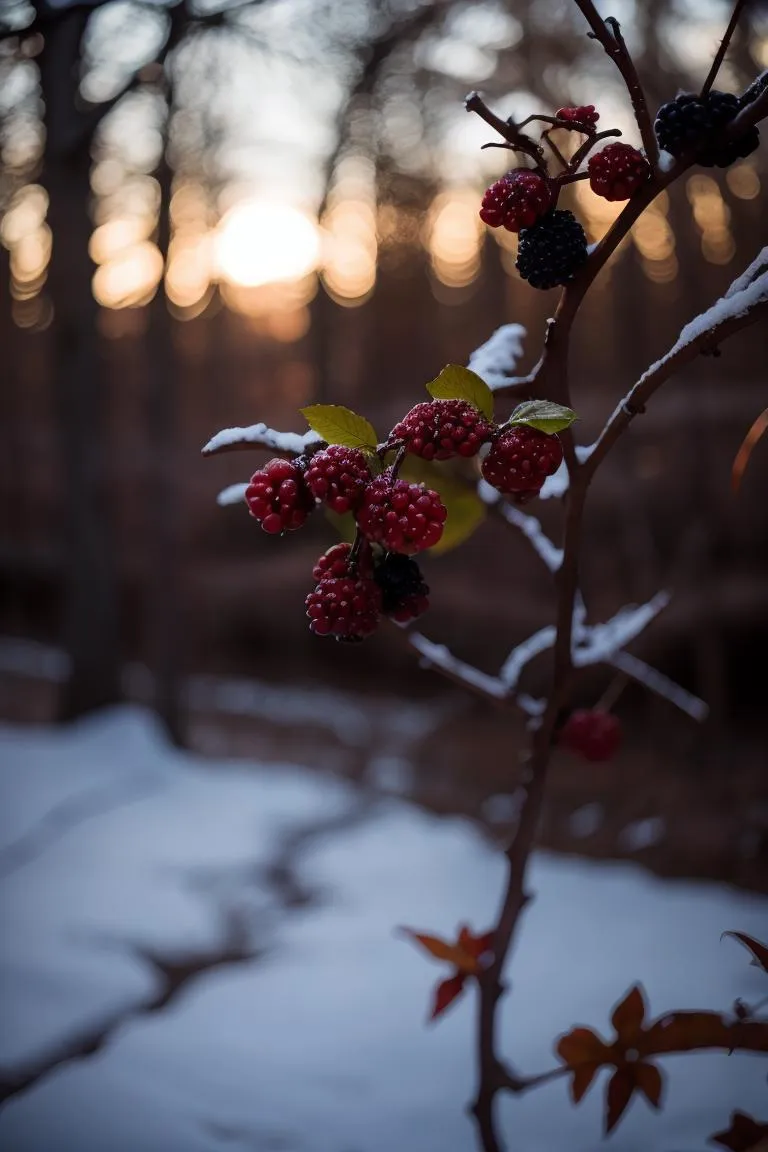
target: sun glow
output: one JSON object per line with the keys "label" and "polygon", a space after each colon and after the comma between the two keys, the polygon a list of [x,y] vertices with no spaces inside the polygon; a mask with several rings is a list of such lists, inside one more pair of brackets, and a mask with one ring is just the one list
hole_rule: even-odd
{"label": "sun glow", "polygon": [[226,213],[219,224],[215,238],[215,259],[219,277],[234,285],[250,288],[301,279],[317,267],[320,253],[320,241],[316,224],[310,217],[299,210],[285,205],[253,200],[237,204]]}

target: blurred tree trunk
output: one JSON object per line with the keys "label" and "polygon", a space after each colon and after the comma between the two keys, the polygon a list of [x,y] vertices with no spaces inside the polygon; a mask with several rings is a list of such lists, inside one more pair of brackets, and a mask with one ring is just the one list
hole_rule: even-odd
{"label": "blurred tree trunk", "polygon": [[63,590],[62,641],[71,661],[71,672],[61,691],[59,718],[68,720],[120,699],[120,655],[117,578],[108,497],[106,408],[108,393],[98,349],[97,322],[98,309],[90,287],[94,269],[88,253],[90,234],[90,131],[84,131],[77,100],[82,38],[88,18],[87,10],[73,8],[49,23],[39,61],[47,131],[43,178],[50,200],[48,219],[54,237],[48,283],[54,310],[52,333],[55,359],[53,381],[60,446],[63,511]]}
{"label": "blurred tree trunk", "polygon": [[[150,307],[147,347],[149,356],[148,389],[146,414],[150,460],[146,490],[150,569],[146,590],[146,642],[153,687],[153,705],[174,743],[181,747],[184,737],[181,703],[181,680],[182,604],[180,583],[181,561],[180,514],[176,476],[176,410],[178,391],[178,362],[173,340],[172,319],[169,312],[162,280]],[[160,202],[157,243],[167,265],[171,237],[170,210],[172,175],[164,149],[155,175],[160,187]],[[169,98],[168,122],[172,104]]]}

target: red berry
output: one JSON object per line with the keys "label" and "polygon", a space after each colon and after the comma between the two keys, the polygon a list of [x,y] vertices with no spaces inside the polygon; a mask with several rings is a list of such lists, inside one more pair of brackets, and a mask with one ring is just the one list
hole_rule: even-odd
{"label": "red berry", "polygon": [[484,195],[480,212],[481,219],[491,227],[503,227],[512,232],[517,232],[532,225],[550,210],[553,200],[549,182],[537,173],[526,169],[518,169],[510,172],[488,188]]}
{"label": "red berry", "polygon": [[306,597],[306,611],[310,621],[310,630],[319,636],[333,635],[342,640],[354,641],[363,639],[375,631],[380,618],[382,597],[380,588],[370,576],[326,576],[321,579],[314,590]]}
{"label": "red berry", "polygon": [[315,505],[314,498],[307,488],[302,470],[296,463],[275,457],[253,475],[245,493],[245,498],[252,516],[260,522],[263,530],[271,534],[296,530],[302,526]]}
{"label": "red berry", "polygon": [[335,513],[343,514],[357,507],[364,491],[371,478],[365,455],[359,450],[338,445],[332,445],[312,456],[305,474],[305,481],[314,498],[325,502]]}
{"label": "red berry", "polygon": [[599,119],[599,113],[595,112],[595,105],[589,105],[585,106],[569,106],[558,109],[556,113],[557,118],[564,120],[587,130],[594,129]]}
{"label": "red berry", "polygon": [[[344,541],[333,546],[318,558],[313,569],[313,577],[317,583],[327,577],[343,577],[350,574],[350,556],[352,549],[352,545]],[[367,541],[363,540],[357,554],[356,563],[356,571],[361,575],[370,576],[373,570],[373,560],[370,547]]]}
{"label": "red berry", "polygon": [[393,479],[390,469],[373,480],[366,490],[362,506],[357,515],[358,527],[369,540],[383,545],[387,551],[409,555],[433,547],[441,538],[447,512],[437,493],[420,485]]}
{"label": "red berry", "polygon": [[518,425],[505,430],[494,442],[482,465],[482,473],[485,480],[499,491],[506,494],[523,493],[529,499],[540,490],[546,478],[556,472],[563,459],[562,444],[557,436],[546,434],[526,425]]}
{"label": "red berry", "polygon": [[609,201],[623,201],[628,199],[649,179],[651,172],[650,165],[643,154],[631,146],[623,143],[611,143],[589,159],[587,167],[592,191]]}
{"label": "red berry", "polygon": [[409,452],[428,460],[444,460],[456,455],[470,457],[475,455],[492,434],[492,427],[481,413],[470,403],[457,399],[447,399],[420,403],[410,410],[392,431],[390,438],[405,441]]}
{"label": "red berry", "polygon": [[621,726],[619,721],[613,714],[597,710],[577,710],[571,714],[562,729],[560,736],[560,743],[571,751],[591,761],[597,762],[611,759],[621,743]]}

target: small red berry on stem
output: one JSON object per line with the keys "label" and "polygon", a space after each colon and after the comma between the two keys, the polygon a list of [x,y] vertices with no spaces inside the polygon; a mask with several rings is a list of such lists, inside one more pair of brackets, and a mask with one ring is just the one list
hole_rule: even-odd
{"label": "small red berry on stem", "polygon": [[647,160],[641,152],[629,145],[620,142],[609,144],[601,151],[590,157],[587,166],[592,191],[609,201],[623,201],[629,199],[650,177],[651,169]]}
{"label": "small red berry on stem", "polygon": [[357,514],[358,527],[368,540],[382,544],[387,551],[410,555],[432,547],[441,539],[447,512],[437,492],[393,477],[390,468],[370,483],[365,492],[362,505]]}
{"label": "small red berry on stem", "polygon": [[491,227],[502,227],[513,232],[518,232],[523,228],[530,227],[550,210],[553,202],[553,195],[548,181],[536,172],[526,169],[518,169],[510,172],[490,186],[484,195],[480,212],[481,219]]}
{"label": "small red berry on stem", "polygon": [[306,613],[310,620],[310,630],[319,636],[332,635],[340,640],[353,641],[362,640],[376,630],[381,615],[382,596],[380,588],[371,577],[357,573],[343,576],[325,575],[306,599]]}
{"label": "small red berry on stem", "polygon": [[[316,562],[313,569],[313,577],[317,583],[327,577],[343,577],[349,575],[353,570],[352,554],[353,550],[352,545],[346,542],[341,542],[328,549]],[[373,561],[370,546],[366,540],[361,540],[354,561],[354,568],[359,575],[371,575],[373,570]]]}
{"label": "small red berry on stem", "polygon": [[458,399],[447,399],[420,403],[413,407],[391,432],[390,439],[404,442],[409,452],[428,460],[445,460],[457,455],[464,457],[474,456],[483,444],[489,440],[492,434],[492,426],[478,409],[466,401]]}
{"label": "small red berry on stem", "polygon": [[560,736],[560,743],[571,751],[590,761],[597,762],[610,760],[616,752],[621,742],[621,726],[619,721],[613,714],[596,709],[574,711],[569,717],[562,729]]}
{"label": "small red berry on stem", "polygon": [[482,465],[482,475],[487,482],[504,494],[520,493],[528,499],[540,491],[547,477],[557,471],[563,459],[562,445],[557,435],[549,435],[527,425],[517,425],[503,431],[493,444]]}
{"label": "small red berry on stem", "polygon": [[365,456],[360,450],[339,445],[331,445],[312,456],[305,474],[305,483],[314,497],[323,502],[336,513],[342,515],[358,506],[371,476]]}
{"label": "small red berry on stem", "polygon": [[556,113],[557,118],[565,121],[588,132],[594,130],[600,115],[596,112],[594,104],[585,106],[568,106],[558,109]]}
{"label": "small red berry on stem", "polygon": [[259,521],[263,530],[271,534],[296,530],[302,526],[315,506],[315,500],[306,485],[301,467],[294,462],[275,457],[253,475],[245,493],[245,498],[252,516]]}

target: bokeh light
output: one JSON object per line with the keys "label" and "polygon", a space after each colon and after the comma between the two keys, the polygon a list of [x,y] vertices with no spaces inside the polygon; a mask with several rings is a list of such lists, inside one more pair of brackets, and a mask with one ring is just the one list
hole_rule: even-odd
{"label": "bokeh light", "polygon": [[300,279],[315,269],[319,261],[320,243],[317,227],[313,220],[300,210],[286,205],[257,200],[251,200],[233,206],[223,217],[217,229],[214,242],[215,264],[219,276],[230,284],[251,287]]}
{"label": "bokeh light", "polygon": [[449,287],[463,287],[473,282],[479,274],[483,226],[478,213],[478,196],[475,189],[457,190],[442,192],[434,200],[429,211],[426,224],[425,239],[435,276],[443,284]]}

